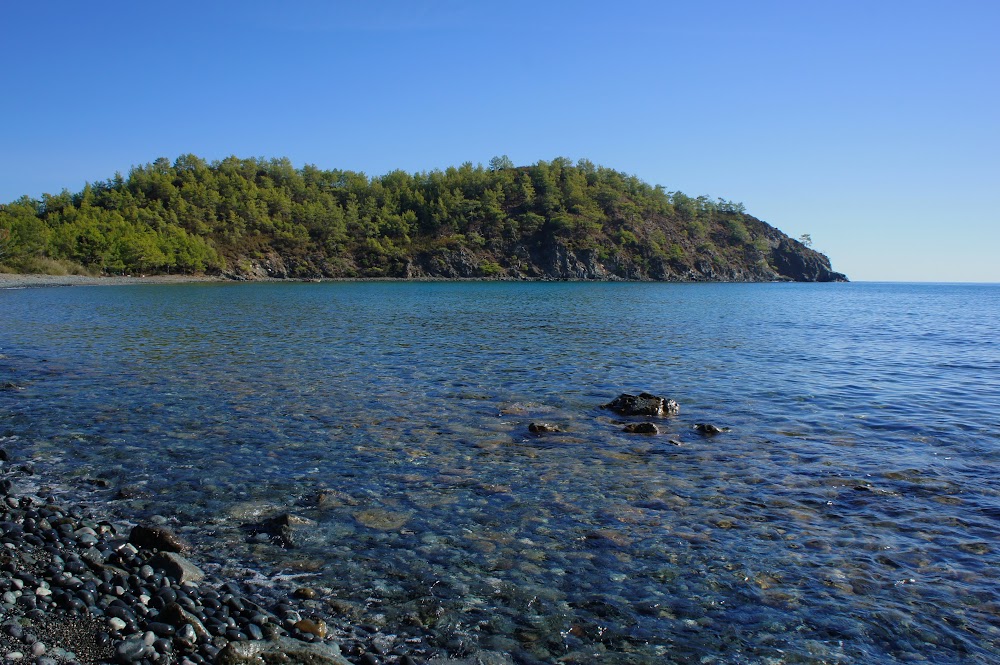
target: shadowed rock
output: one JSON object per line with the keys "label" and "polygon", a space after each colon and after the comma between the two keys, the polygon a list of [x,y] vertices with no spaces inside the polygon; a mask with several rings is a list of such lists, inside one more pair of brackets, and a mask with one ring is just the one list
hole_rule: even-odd
{"label": "shadowed rock", "polygon": [[531,423],[528,428],[531,433],[539,434],[544,433],[557,433],[562,431],[558,426],[546,423]]}
{"label": "shadowed rock", "polygon": [[315,530],[315,522],[289,513],[283,513],[275,517],[265,520],[251,530],[256,534],[266,534],[275,543],[282,547],[290,549],[300,547],[313,538]]}
{"label": "shadowed rock", "polygon": [[658,434],[659,430],[654,423],[645,422],[643,423],[635,423],[627,425],[624,427],[623,431],[628,433],[649,434]]}
{"label": "shadowed rock", "polygon": [[190,545],[182,538],[165,527],[159,526],[149,526],[137,525],[130,531],[129,542],[136,546],[168,552],[174,552],[178,553],[190,550]]}
{"label": "shadowed rock", "polygon": [[708,436],[730,431],[730,427],[722,428],[710,423],[699,423],[694,425],[694,429],[701,434]]}
{"label": "shadowed rock", "polygon": [[175,627],[179,632],[185,626],[190,626],[197,638],[205,640],[211,639],[211,635],[202,622],[200,618],[184,609],[176,602],[167,604],[157,617],[159,621],[164,622]]}
{"label": "shadowed rock", "polygon": [[677,415],[680,407],[676,401],[644,392],[637,396],[625,393],[621,394],[611,402],[601,406],[626,416],[664,416]]}

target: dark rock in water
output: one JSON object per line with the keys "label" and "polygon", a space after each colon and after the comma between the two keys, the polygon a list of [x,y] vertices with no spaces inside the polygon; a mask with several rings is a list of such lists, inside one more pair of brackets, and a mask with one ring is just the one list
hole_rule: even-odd
{"label": "dark rock in water", "polygon": [[285,665],[351,665],[349,661],[342,657],[339,649],[336,645],[327,643],[306,643],[288,638],[282,638],[272,641],[234,641],[225,646],[218,654],[216,662],[220,665],[265,665],[265,663],[281,663]]}
{"label": "dark rock in water", "polygon": [[8,452],[4,449],[0,449],[0,461],[5,462],[10,460],[10,458]]}
{"label": "dark rock in water", "polygon": [[131,530],[129,537],[129,542],[137,546],[169,552],[184,552],[190,550],[190,545],[182,538],[165,527],[159,526],[148,526],[138,525]]}
{"label": "dark rock in water", "polygon": [[351,506],[359,504],[357,500],[347,493],[335,490],[325,489],[318,492],[315,498],[317,508],[324,509],[338,508],[346,505]]}
{"label": "dark rock in water", "polygon": [[183,557],[173,552],[162,552],[150,560],[149,564],[154,568],[162,571],[169,576],[175,578],[179,583],[192,582],[197,582],[204,579],[205,575],[202,570]]}
{"label": "dark rock in water", "polygon": [[643,423],[635,423],[626,425],[623,431],[628,433],[651,434],[658,434],[659,430],[654,423],[645,422]]}
{"label": "dark rock in water", "polygon": [[287,513],[282,514],[264,521],[255,529],[255,535],[263,533],[269,535],[272,541],[284,548],[294,548],[302,546],[303,542],[308,539],[308,534],[303,532],[303,527],[311,527],[315,525],[313,521]]}
{"label": "dark rock in water", "polygon": [[290,513],[283,513],[275,517],[267,520],[263,524],[272,528],[278,528],[288,526],[292,527],[313,525],[314,521],[297,516]]}
{"label": "dark rock in water", "polygon": [[[150,492],[146,489],[139,485],[124,485],[119,490],[116,496],[117,499],[123,499],[121,500],[148,498],[151,496]],[[102,480],[106,483],[109,481],[102,479],[95,479],[95,485],[100,485]]]}
{"label": "dark rock in water", "polygon": [[601,406],[626,416],[664,416],[675,415],[679,413],[679,406],[676,401],[643,392],[637,396],[625,393],[621,394],[611,402]]}
{"label": "dark rock in water", "polygon": [[707,423],[699,423],[694,425],[694,429],[701,434],[706,435],[713,435],[730,431],[730,428],[721,428],[713,424]]}
{"label": "dark rock in water", "polygon": [[545,423],[531,423],[528,428],[531,433],[539,434],[544,433],[556,433],[561,432],[561,429],[557,426]]}

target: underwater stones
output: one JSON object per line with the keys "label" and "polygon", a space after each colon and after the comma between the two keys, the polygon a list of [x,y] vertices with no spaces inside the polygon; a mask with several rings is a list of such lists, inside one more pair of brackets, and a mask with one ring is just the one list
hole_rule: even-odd
{"label": "underwater stones", "polygon": [[673,400],[643,392],[637,396],[625,393],[622,394],[607,404],[603,404],[601,408],[608,409],[625,416],[656,416],[661,417],[679,414],[679,404]]}
{"label": "underwater stones", "polygon": [[693,427],[697,432],[703,435],[708,436],[730,431],[728,427],[723,428],[709,423],[696,423]]}
{"label": "underwater stones", "polygon": [[315,497],[315,502],[317,507],[324,510],[342,507],[346,505],[357,505],[358,502],[348,494],[335,490],[325,489],[318,492]]}
{"label": "underwater stones", "polygon": [[274,542],[283,547],[288,548],[300,547],[307,538],[308,534],[303,533],[303,529],[315,527],[314,521],[288,513],[283,513],[275,517],[264,521],[256,529],[257,535],[264,534],[269,535]]}
{"label": "underwater stones", "polygon": [[535,422],[529,424],[528,431],[535,434],[550,433],[558,433],[562,431],[558,426],[546,423],[533,423]]}
{"label": "underwater stones", "polygon": [[178,553],[188,551],[191,547],[185,540],[165,527],[137,525],[131,530],[128,541],[136,546],[168,552]]}
{"label": "underwater stones", "polygon": [[[116,499],[125,500],[149,498],[151,494],[146,488],[138,484],[131,484],[120,487],[116,495]],[[105,479],[95,479],[94,485],[100,486],[104,483],[111,484]]]}
{"label": "underwater stones", "polygon": [[646,422],[642,423],[634,423],[626,425],[622,430],[627,433],[648,434],[658,434],[659,430],[654,423]]}
{"label": "underwater stones", "polygon": [[[496,651],[476,650],[473,654],[467,657],[457,658],[452,658],[444,656],[436,656],[427,662],[430,665],[514,665],[515,662],[511,656],[506,653]],[[538,662],[533,660],[530,662]]]}
{"label": "underwater stones", "polygon": [[355,519],[362,525],[372,529],[386,531],[398,529],[405,525],[409,518],[409,514],[400,512],[396,512],[375,508],[359,510],[354,515]]}
{"label": "underwater stones", "polygon": [[282,663],[288,665],[351,665],[340,653],[339,647],[334,644],[324,643],[305,643],[285,637],[270,641],[231,641],[218,653],[216,662],[220,665],[263,665],[267,663]]}
{"label": "underwater stones", "polygon": [[964,552],[977,555],[984,555],[990,553],[991,549],[987,543],[983,542],[971,542],[967,543],[961,543],[957,546]]}
{"label": "underwater stones", "polygon": [[[178,553],[159,549],[170,546],[171,533],[160,529],[167,519],[154,517],[133,531],[102,521],[83,507],[60,508],[52,497],[22,494],[0,497],[0,645],[0,655],[32,665],[57,665],[76,662],[142,665],[175,663],[197,665],[219,662],[296,663],[346,665],[337,646],[325,641],[345,634],[351,652],[357,655],[373,645],[381,663],[405,663],[403,649],[414,648],[387,634],[385,650],[378,647],[379,631],[345,631],[343,621],[326,614],[319,593],[282,593],[278,587],[257,588],[255,583],[224,582],[214,573],[206,574]],[[298,528],[303,538],[315,538],[315,522],[290,515],[269,522],[274,528]],[[0,469],[0,481],[21,473],[21,469]],[[267,645],[239,652],[239,642]],[[367,618],[365,606],[357,606],[357,620]],[[237,644],[221,659],[220,654],[229,644]],[[294,579],[297,562],[287,563]],[[375,538],[394,538],[380,533]],[[324,564],[320,559],[312,570]]]}

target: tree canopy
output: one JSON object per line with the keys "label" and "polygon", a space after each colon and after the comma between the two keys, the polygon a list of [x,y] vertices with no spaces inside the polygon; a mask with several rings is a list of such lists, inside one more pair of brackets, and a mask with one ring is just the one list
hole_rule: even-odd
{"label": "tree canopy", "polygon": [[529,266],[551,247],[596,255],[624,276],[652,274],[652,265],[691,266],[704,259],[719,263],[735,258],[766,264],[775,230],[745,213],[742,204],[666,190],[623,172],[561,157],[517,168],[507,156],[494,157],[487,168],[467,162],[457,167],[417,173],[398,171],[375,177],[349,170],[324,170],[310,164],[297,169],[286,158],[228,158],[210,163],[190,153],[171,162],[163,157],[72,193],[44,194],[40,200],[24,197],[0,207],[0,264],[26,272],[46,260],[96,273],[196,273],[251,274],[262,266],[281,264],[277,274],[293,277],[339,276],[358,277],[430,275],[498,277],[533,276]]}

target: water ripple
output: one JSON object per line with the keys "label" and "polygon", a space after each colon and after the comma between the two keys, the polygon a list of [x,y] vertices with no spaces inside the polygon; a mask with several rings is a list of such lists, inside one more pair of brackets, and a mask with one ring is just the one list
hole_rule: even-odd
{"label": "water ripple", "polygon": [[[161,514],[181,524],[201,525],[203,551],[311,576],[366,614],[442,646],[468,640],[511,653],[518,662],[645,662],[792,663],[995,662],[998,658],[1000,492],[995,484],[1000,420],[1000,288],[988,286],[338,283],[304,284],[149,286],[4,291],[0,296],[0,384],[17,387],[0,391],[0,436],[81,487],[99,479],[134,498],[110,501],[108,508],[139,516]],[[681,416],[663,421],[658,436],[625,435],[619,419],[597,407],[621,391],[664,393],[682,403]],[[314,521],[291,550],[251,537],[252,516],[271,510],[293,512]],[[732,427],[723,436],[703,437],[691,428],[696,421]],[[563,432],[536,437],[526,427],[533,421],[556,423]]]}

